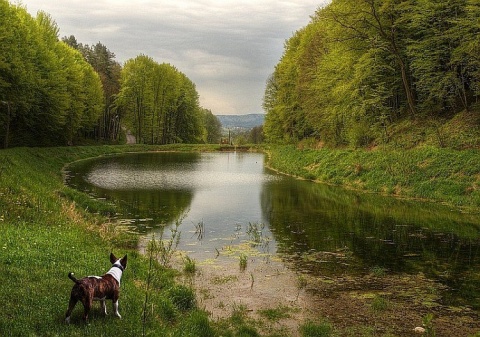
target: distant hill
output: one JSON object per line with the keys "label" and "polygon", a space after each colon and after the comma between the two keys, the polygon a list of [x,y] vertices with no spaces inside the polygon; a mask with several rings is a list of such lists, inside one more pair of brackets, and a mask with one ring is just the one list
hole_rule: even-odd
{"label": "distant hill", "polygon": [[265,116],[264,114],[249,114],[245,115],[216,115],[221,123],[223,128],[232,128],[251,129],[257,126],[263,125]]}

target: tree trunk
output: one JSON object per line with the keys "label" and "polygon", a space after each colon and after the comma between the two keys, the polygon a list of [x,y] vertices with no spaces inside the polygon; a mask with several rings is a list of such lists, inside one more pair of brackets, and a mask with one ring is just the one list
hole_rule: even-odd
{"label": "tree trunk", "polygon": [[10,130],[11,118],[10,102],[1,102],[4,103],[7,107],[7,115],[6,126],[4,144],[4,148],[7,149],[9,145]]}
{"label": "tree trunk", "polygon": [[397,58],[401,69],[402,81],[406,96],[410,112],[413,118],[416,116],[416,110],[414,97],[412,92],[405,65],[403,61],[399,55],[397,55]]}

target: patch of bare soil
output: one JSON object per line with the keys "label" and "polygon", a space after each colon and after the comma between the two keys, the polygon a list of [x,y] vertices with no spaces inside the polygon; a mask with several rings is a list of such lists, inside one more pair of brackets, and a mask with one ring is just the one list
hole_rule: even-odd
{"label": "patch of bare soil", "polygon": [[[425,316],[433,314],[431,325],[437,337],[469,337],[480,331],[479,313],[467,307],[450,307],[441,304],[442,293],[447,289],[421,275],[391,275],[387,273],[380,275],[371,274],[355,277],[346,275],[331,277],[316,277],[306,274],[297,274],[279,259],[260,255],[249,258],[246,269],[241,272],[238,257],[231,255],[203,261],[197,261],[197,272],[192,282],[197,293],[199,305],[211,314],[212,319],[225,319],[231,316],[233,311],[241,309],[248,313],[248,317],[255,320],[263,336],[300,336],[299,327],[307,321],[320,322],[326,320],[334,326],[335,336],[395,336],[400,337],[423,336],[414,332],[415,327],[423,327]],[[284,314],[273,319],[264,312],[272,309]]]}

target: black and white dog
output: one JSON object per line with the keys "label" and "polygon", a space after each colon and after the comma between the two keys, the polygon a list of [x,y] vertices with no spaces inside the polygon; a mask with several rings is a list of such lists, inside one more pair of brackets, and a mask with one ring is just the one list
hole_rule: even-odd
{"label": "black and white dog", "polygon": [[89,276],[79,280],[74,277],[72,272],[67,275],[75,284],[72,289],[68,309],[66,313],[66,323],[70,323],[70,316],[77,302],[80,301],[84,307],[84,313],[83,318],[85,322],[87,322],[89,312],[92,306],[93,301],[97,300],[101,302],[101,307],[105,315],[107,314],[105,301],[108,299],[112,300],[114,312],[117,317],[121,318],[118,309],[118,305],[120,281],[127,264],[127,255],[120,259],[118,259],[112,252],[110,255],[110,259],[112,266],[106,274],[100,277],[98,276]]}

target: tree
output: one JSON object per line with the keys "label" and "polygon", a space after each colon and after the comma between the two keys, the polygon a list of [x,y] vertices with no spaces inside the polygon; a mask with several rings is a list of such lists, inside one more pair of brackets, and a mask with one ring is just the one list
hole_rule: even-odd
{"label": "tree", "polygon": [[143,54],[134,59],[128,60],[122,71],[121,88],[116,101],[116,108],[125,110],[127,117],[127,122],[134,131],[139,142],[151,144],[163,144],[183,142],[193,143],[201,141],[204,129],[198,95],[194,84],[182,73],[172,66],[167,64],[158,64],[151,58]]}
{"label": "tree", "polygon": [[123,116],[120,110],[116,109],[114,104],[115,98],[120,89],[120,83],[121,65],[115,59],[115,54],[109,50],[106,46],[99,42],[93,46],[85,45],[78,42],[74,35],[62,38],[62,41],[81,52],[86,61],[90,64],[100,77],[104,93],[104,104],[105,108],[102,115],[99,119],[97,128],[98,132],[98,138],[113,141],[118,139],[120,131],[120,126]]}
{"label": "tree", "polygon": [[326,20],[331,20],[340,26],[343,32],[341,37],[341,41],[354,41],[357,48],[379,48],[387,52],[393,59],[400,73],[404,92],[407,105],[411,115],[415,117],[416,111],[415,93],[412,88],[406,53],[407,36],[404,31],[403,26],[399,23],[402,18],[402,0],[362,0],[353,2],[346,0],[334,0],[323,13]]}
{"label": "tree", "polygon": [[211,144],[219,142],[221,137],[221,128],[222,126],[220,121],[209,109],[201,108],[204,117],[205,133],[205,142]]}

